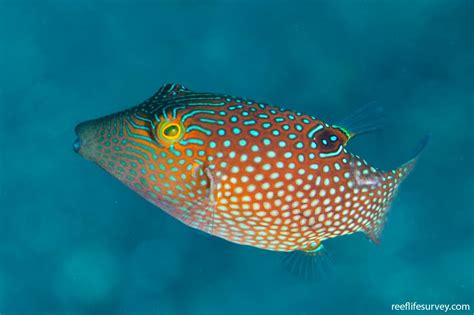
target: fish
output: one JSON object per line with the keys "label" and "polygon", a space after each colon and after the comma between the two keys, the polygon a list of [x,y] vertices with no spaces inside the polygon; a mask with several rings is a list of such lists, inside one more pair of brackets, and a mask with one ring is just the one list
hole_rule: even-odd
{"label": "fish", "polygon": [[194,92],[182,85],[173,83],[163,85],[154,95],[138,105],[120,112],[80,123],[75,128],[77,138],[73,145],[75,151],[86,159],[94,162],[149,202],[190,227],[234,243],[280,252],[300,252],[313,255],[323,248],[322,241],[359,232],[363,233],[372,241],[378,244],[393,199],[400,184],[412,170],[427,139],[423,140],[420,148],[409,161],[391,171],[382,171],[372,166],[359,156],[348,151],[347,144],[352,138],[372,128],[368,127],[349,129],[343,126],[329,124],[314,116],[273,105],[224,94]]}

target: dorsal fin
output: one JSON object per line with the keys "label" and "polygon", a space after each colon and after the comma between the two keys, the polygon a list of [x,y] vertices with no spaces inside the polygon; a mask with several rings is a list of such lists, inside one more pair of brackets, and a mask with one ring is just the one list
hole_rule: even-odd
{"label": "dorsal fin", "polygon": [[347,139],[345,140],[343,145],[345,145],[349,140],[355,136],[362,134],[379,130],[383,128],[385,118],[383,114],[383,108],[379,106],[374,102],[371,102],[358,109],[354,112],[336,124],[331,127],[337,129],[344,133]]}
{"label": "dorsal fin", "polygon": [[184,86],[180,84],[170,83],[163,85],[153,97],[156,98],[169,98],[174,97],[188,93],[192,92]]}
{"label": "dorsal fin", "polygon": [[308,135],[315,143],[321,158],[338,156],[347,144],[349,140],[358,135],[369,132],[381,129],[383,120],[382,109],[373,103],[369,103],[359,109],[336,125],[329,125],[320,123],[311,129]]}

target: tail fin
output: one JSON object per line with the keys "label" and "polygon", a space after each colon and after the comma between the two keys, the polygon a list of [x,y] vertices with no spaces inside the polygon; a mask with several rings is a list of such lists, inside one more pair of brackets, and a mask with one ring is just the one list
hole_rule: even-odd
{"label": "tail fin", "polygon": [[370,240],[377,244],[380,242],[380,237],[386,220],[386,216],[390,207],[390,205],[395,195],[400,184],[413,169],[421,153],[428,143],[431,136],[427,135],[421,140],[413,157],[396,169],[383,174],[382,179],[382,190],[383,194],[379,210],[376,215],[370,228],[365,231],[365,233]]}

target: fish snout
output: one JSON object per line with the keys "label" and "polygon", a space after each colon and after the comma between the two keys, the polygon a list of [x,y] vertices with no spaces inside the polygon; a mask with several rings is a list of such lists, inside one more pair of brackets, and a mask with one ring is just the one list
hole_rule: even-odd
{"label": "fish snout", "polygon": [[97,127],[98,125],[96,120],[87,121],[79,124],[75,127],[75,132],[77,136],[76,140],[73,143],[73,150],[85,158],[89,160],[93,160],[95,156],[94,149],[95,148],[94,143],[98,144],[98,131]]}
{"label": "fish snout", "polygon": [[77,153],[79,153],[81,146],[82,142],[80,138],[76,138],[76,139],[73,144],[73,150]]}

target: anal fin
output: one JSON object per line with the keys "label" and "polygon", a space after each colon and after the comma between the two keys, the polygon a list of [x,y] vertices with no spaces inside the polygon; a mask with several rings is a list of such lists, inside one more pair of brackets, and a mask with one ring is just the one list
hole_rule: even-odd
{"label": "anal fin", "polygon": [[318,242],[315,248],[303,250],[297,250],[283,253],[282,262],[285,269],[293,275],[301,279],[308,281],[318,281],[327,278],[332,268],[332,264],[327,252],[322,244]]}

